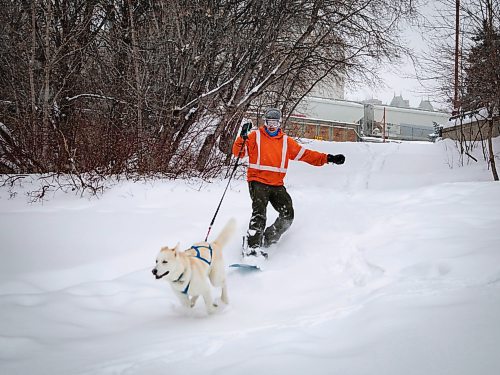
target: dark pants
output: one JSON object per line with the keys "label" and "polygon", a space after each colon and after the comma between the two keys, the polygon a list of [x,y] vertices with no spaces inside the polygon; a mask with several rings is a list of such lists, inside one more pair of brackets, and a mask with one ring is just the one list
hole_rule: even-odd
{"label": "dark pants", "polygon": [[[292,200],[284,186],[273,186],[254,181],[249,181],[249,190],[252,201],[252,216],[250,221],[247,239],[248,243],[248,247],[256,247],[260,246],[267,247],[279,240],[281,236],[291,225],[293,221],[294,215]],[[265,229],[266,223],[266,216],[267,206],[269,202],[280,215],[273,224]]]}

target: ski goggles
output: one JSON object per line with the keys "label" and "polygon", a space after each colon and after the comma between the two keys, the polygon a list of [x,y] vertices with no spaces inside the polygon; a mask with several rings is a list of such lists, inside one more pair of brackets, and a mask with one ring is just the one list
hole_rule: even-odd
{"label": "ski goggles", "polygon": [[280,128],[281,124],[281,121],[276,119],[266,119],[265,122],[267,127],[274,128]]}

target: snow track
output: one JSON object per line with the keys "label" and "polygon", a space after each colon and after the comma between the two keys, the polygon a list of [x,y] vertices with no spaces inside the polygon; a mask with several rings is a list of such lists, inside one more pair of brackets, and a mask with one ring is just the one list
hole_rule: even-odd
{"label": "snow track", "polygon": [[[0,374],[255,374],[370,374],[499,374],[500,368],[497,352],[500,338],[500,257],[497,231],[500,226],[499,184],[493,183],[485,166],[449,167],[442,155],[451,151],[440,144],[343,144],[315,142],[307,147],[331,153],[344,153],[347,157],[346,165],[316,168],[297,162],[290,167],[287,187],[295,203],[295,220],[289,232],[270,251],[270,260],[264,272],[250,274],[228,269],[230,304],[208,317],[201,301],[191,311],[181,307],[166,282],[154,280],[150,272],[159,247],[180,242],[185,249],[202,236],[226,182],[218,181],[199,190],[180,182],[141,185],[129,183],[117,186],[95,202],[60,196],[39,206],[27,205],[22,199],[8,200],[1,194],[0,225],[3,260],[0,264]],[[238,260],[240,243],[250,215],[250,200],[245,182],[239,181],[232,184],[213,230],[213,237],[231,216],[238,220],[238,233],[224,250],[226,265]],[[275,214],[269,211],[269,222]]]}

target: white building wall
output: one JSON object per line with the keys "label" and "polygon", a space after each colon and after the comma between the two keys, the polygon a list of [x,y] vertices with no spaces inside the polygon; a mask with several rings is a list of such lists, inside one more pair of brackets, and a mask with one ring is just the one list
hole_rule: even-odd
{"label": "white building wall", "polygon": [[359,123],[357,122],[364,117],[364,105],[360,103],[340,100],[335,100],[316,97],[306,97],[298,107],[297,106],[296,112],[307,117],[316,119],[349,123]]}
{"label": "white building wall", "polygon": [[386,109],[386,123],[412,125],[433,128],[433,123],[434,121],[438,123],[443,124],[447,122],[450,115],[445,113],[433,111],[428,111],[410,108],[405,108],[391,107],[380,105],[374,105],[374,121],[382,122],[383,118],[384,106]]}
{"label": "white building wall", "polygon": [[[383,123],[384,107],[386,112],[385,122],[387,135],[407,139],[426,139],[427,135],[434,131],[434,123],[443,124],[447,122],[450,114],[434,111],[430,111],[419,109],[394,107],[378,104],[371,104],[373,109],[374,121],[379,123]],[[317,97],[307,97],[303,101],[297,108],[296,113],[305,117],[323,120],[354,124],[365,118],[365,105],[361,103],[349,101],[329,99]]]}
{"label": "white building wall", "polygon": [[337,99],[344,100],[344,83],[343,79],[339,79],[332,82],[328,81],[318,83],[313,89],[310,94],[310,96],[315,97],[330,99],[337,100]]}

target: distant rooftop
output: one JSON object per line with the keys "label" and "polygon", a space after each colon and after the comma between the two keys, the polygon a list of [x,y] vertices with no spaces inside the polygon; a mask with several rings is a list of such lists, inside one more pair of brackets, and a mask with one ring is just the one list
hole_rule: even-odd
{"label": "distant rooftop", "polygon": [[392,106],[402,108],[410,108],[409,104],[409,100],[405,100],[401,95],[399,96],[394,95],[394,96],[390,104]]}
{"label": "distant rooftop", "polygon": [[434,111],[434,109],[430,101],[428,100],[422,100],[418,108],[421,109],[429,111]]}
{"label": "distant rooftop", "polygon": [[362,103],[365,104],[372,104],[381,105],[383,104],[381,100],[373,98],[372,99],[368,99],[363,101]]}

